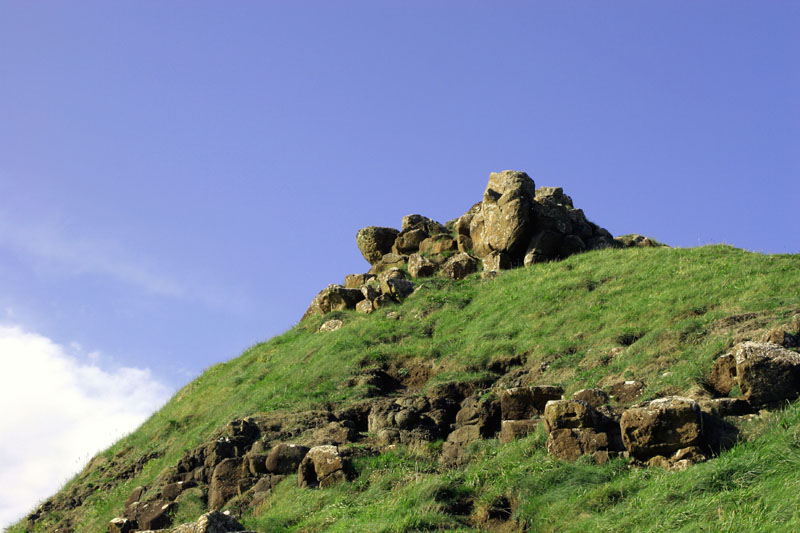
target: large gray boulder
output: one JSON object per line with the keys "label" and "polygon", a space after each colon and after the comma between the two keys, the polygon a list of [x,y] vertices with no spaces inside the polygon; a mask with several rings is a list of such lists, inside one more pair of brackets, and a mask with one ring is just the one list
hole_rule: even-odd
{"label": "large gray boulder", "polygon": [[359,230],[356,236],[357,245],[365,259],[372,265],[380,261],[384,254],[390,253],[398,235],[399,231],[393,228],[370,226]]}
{"label": "large gray boulder", "polygon": [[499,173],[491,173],[482,201],[480,211],[474,214],[470,222],[470,235],[476,256],[482,258],[494,250],[508,253],[512,259],[521,257],[530,237],[532,226],[532,202],[535,195],[535,183],[525,172],[507,170]]}
{"label": "large gray boulder", "polygon": [[620,426],[624,447],[636,458],[648,458],[658,455],[667,456],[680,449],[700,445],[702,441],[702,425],[701,412],[697,403],[691,399],[674,396],[653,400],[643,407],[627,409],[620,418]]}
{"label": "large gray boulder", "polygon": [[800,393],[800,355],[776,344],[747,341],[735,346],[733,352],[736,364],[736,376],[743,396],[751,405],[758,406],[773,404],[796,399]]}

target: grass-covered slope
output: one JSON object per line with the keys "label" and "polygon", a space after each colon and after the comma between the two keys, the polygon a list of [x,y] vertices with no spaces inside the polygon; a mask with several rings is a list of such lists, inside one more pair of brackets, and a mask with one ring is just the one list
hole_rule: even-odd
{"label": "grass-covered slope", "polygon": [[[463,281],[431,279],[402,305],[364,315],[348,311],[307,319],[286,333],[249,349],[238,358],[208,369],[137,430],[92,460],[59,494],[80,495],[81,505],[72,510],[47,511],[35,530],[48,532],[68,513],[77,531],[105,531],[110,519],[120,514],[133,487],[150,484],[166,467],[174,466],[185,451],[201,445],[234,418],[265,412],[292,412],[350,403],[365,398],[364,387],[349,385],[363,368],[383,362],[411,378],[423,368],[418,386],[487,374],[491,362],[517,357],[540,385],[562,385],[567,395],[580,388],[609,385],[625,378],[647,383],[642,399],[701,390],[714,359],[739,340],[758,337],[766,328],[783,323],[800,310],[800,255],[766,256],[721,245],[691,249],[641,248],[589,252],[561,261],[517,269],[485,281],[476,276]],[[443,468],[436,458],[441,443],[409,448],[399,445],[390,451],[355,460],[355,480],[326,490],[299,489],[290,475],[264,503],[244,515],[241,522],[257,531],[399,531],[423,529],[531,528],[536,531],[664,531],[751,531],[800,529],[800,481],[796,475],[800,459],[800,406],[791,406],[784,411],[739,421],[744,440],[715,459],[680,472],[630,468],[623,458],[595,466],[586,458],[570,465],[547,456],[543,431],[506,445],[492,439],[473,444],[465,468]],[[205,510],[199,497],[181,504],[175,523],[194,519]],[[316,333],[321,323],[331,318],[342,318],[345,326],[331,333]],[[12,532],[26,531],[25,521],[11,528]],[[386,317],[392,311],[400,313],[399,321]]]}

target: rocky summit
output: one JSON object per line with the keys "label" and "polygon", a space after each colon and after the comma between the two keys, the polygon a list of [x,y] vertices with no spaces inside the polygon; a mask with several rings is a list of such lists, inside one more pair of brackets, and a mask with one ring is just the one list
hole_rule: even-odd
{"label": "rocky summit", "polygon": [[402,218],[399,229],[369,226],[358,231],[355,242],[370,268],[320,290],[295,328],[211,369],[182,390],[138,430],[91,460],[84,470],[9,531],[193,532],[294,531],[519,531],[758,530],[767,523],[785,532],[800,528],[800,519],[788,510],[800,504],[795,470],[800,461],[800,353],[800,257],[756,255],[722,245],[676,250],[636,233],[617,237],[587,219],[560,187],[537,187],[524,171],[491,173],[482,200],[445,224],[415,213]]}

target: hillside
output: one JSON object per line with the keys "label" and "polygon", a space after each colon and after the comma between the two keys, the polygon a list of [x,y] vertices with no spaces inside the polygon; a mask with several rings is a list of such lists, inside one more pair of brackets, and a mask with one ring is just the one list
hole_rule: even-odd
{"label": "hillside", "polygon": [[[603,246],[525,262],[526,267],[489,269],[456,277],[407,277],[412,265],[404,261],[395,277],[384,275],[376,297],[397,291],[400,304],[385,298],[368,309],[335,309],[317,297],[303,320],[287,332],[251,348],[237,358],[210,368],[183,389],[136,431],[91,460],[83,471],[10,531],[107,531],[111,520],[150,502],[164,503],[166,522],[153,521],[152,528],[192,522],[211,508],[229,509],[251,531],[407,531],[412,530],[651,531],[763,531],[766,523],[780,532],[800,529],[800,482],[794,474],[800,461],[800,405],[756,400],[754,391],[736,383],[728,394],[741,400],[719,402],[719,358],[746,340],[775,340],[776,330],[794,340],[800,311],[800,255],[764,255],[717,245],[690,249]],[[680,464],[665,451],[662,463],[610,442],[565,461],[552,443],[557,429],[545,412],[508,417],[514,391],[553,393],[567,400],[580,390],[591,389],[603,399],[594,406],[585,392],[581,404],[612,421],[653,399],[675,396],[691,398],[704,410],[696,454]],[[338,466],[329,472],[294,454],[301,446],[333,445]],[[521,264],[531,249],[511,248],[510,266]],[[475,436],[458,440],[464,427],[476,430]],[[456,224],[447,224],[456,241],[461,234]],[[722,431],[725,438],[710,442],[711,431]],[[461,254],[444,250],[447,261]]]}

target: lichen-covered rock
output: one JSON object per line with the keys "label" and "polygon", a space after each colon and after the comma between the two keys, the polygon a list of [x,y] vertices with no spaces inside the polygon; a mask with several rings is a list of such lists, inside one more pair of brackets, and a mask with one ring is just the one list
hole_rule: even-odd
{"label": "lichen-covered rock", "polygon": [[331,284],[317,294],[303,316],[301,320],[306,318],[315,314],[324,315],[334,310],[355,309],[356,304],[364,298],[362,292],[358,289],[350,289],[340,285]]}
{"label": "lichen-covered rock", "polygon": [[255,480],[249,476],[249,470],[245,471],[242,458],[228,458],[219,463],[214,470],[208,490],[208,501],[209,509],[216,510],[222,507],[227,500],[244,492],[255,483]]}
{"label": "lichen-covered rock", "polygon": [[630,234],[617,237],[616,240],[624,247],[630,248],[633,247],[664,247],[665,245],[645,236],[638,234]]}
{"label": "lichen-covered rock", "polygon": [[477,259],[465,253],[458,253],[447,260],[442,266],[440,270],[440,275],[443,277],[458,280],[464,279],[469,275],[477,271],[478,262]]}
{"label": "lichen-covered rock", "polygon": [[795,348],[800,346],[800,335],[791,334],[785,327],[777,327],[770,330],[765,336],[764,341],[767,342],[777,344],[786,348]]}
{"label": "lichen-covered rock", "polygon": [[505,252],[497,251],[492,251],[482,259],[483,267],[484,271],[489,272],[498,272],[501,270],[511,269],[512,265],[509,256]]}
{"label": "lichen-covered rock", "polygon": [[331,445],[324,445],[320,446],[316,446],[310,449],[303,460],[298,467],[298,487],[315,487],[326,488],[338,483],[346,480],[346,476],[344,471],[345,465],[344,460],[340,454],[337,446]]}
{"label": "lichen-covered rock", "polygon": [[364,299],[356,305],[356,311],[361,313],[368,314],[372,313],[375,309],[373,304],[371,300]]}
{"label": "lichen-covered rock", "polygon": [[269,453],[265,463],[267,471],[277,474],[289,474],[295,471],[309,450],[309,447],[296,444],[288,444],[282,443],[274,447]]}
{"label": "lichen-covered rock", "polygon": [[577,429],[594,427],[596,420],[596,412],[585,402],[578,400],[571,399],[569,400],[555,400],[547,402],[544,411],[544,421],[546,430],[550,433],[558,429]]}
{"label": "lichen-covered rock", "polygon": [[415,229],[404,230],[399,233],[392,248],[392,252],[398,255],[408,255],[417,252],[420,248],[420,244],[429,237],[428,232],[423,229],[416,228]]}
{"label": "lichen-covered rock", "polygon": [[372,274],[377,274],[392,268],[399,268],[405,265],[408,260],[408,256],[404,255],[400,255],[390,252],[386,254],[370,268],[369,273]]}
{"label": "lichen-covered rock", "polygon": [[535,183],[525,172],[511,171],[504,171],[497,173],[491,173],[484,195],[480,210],[474,214],[470,222],[470,235],[476,256],[482,258],[494,250],[505,252],[513,259],[522,255],[530,237],[532,225],[532,202],[535,195]]}
{"label": "lichen-covered rock", "polygon": [[743,396],[747,401],[756,406],[767,405],[796,399],[800,391],[800,355],[775,344],[747,341],[734,346],[737,379]]}
{"label": "lichen-covered rock", "polygon": [[131,533],[137,529],[136,523],[126,518],[120,517],[116,517],[110,521],[108,528],[108,533]]}
{"label": "lichen-covered rock", "polygon": [[200,516],[197,522],[182,524],[172,529],[170,533],[246,533],[244,526],[229,514],[217,511],[213,511]]}
{"label": "lichen-covered rock", "polygon": [[322,333],[335,331],[341,328],[343,324],[342,320],[335,319],[326,321],[320,326],[319,331]]}
{"label": "lichen-covered rock", "polygon": [[389,296],[399,302],[401,302],[413,293],[415,286],[413,282],[409,280],[398,278],[391,278],[381,283],[381,290],[382,294]]}
{"label": "lichen-covered rock", "polygon": [[421,254],[432,255],[438,255],[447,252],[457,250],[457,242],[448,234],[439,234],[426,238],[419,246],[419,251]]}
{"label": "lichen-covered rock", "polygon": [[413,278],[424,277],[429,277],[433,275],[438,268],[437,264],[425,257],[417,253],[416,253],[409,256],[408,267],[408,272]]}
{"label": "lichen-covered rock", "polygon": [[609,397],[607,393],[601,389],[595,388],[590,388],[588,389],[582,389],[574,393],[572,397],[573,399],[583,401],[595,409],[609,402]]}
{"label": "lichen-covered rock", "polygon": [[603,432],[599,432],[592,428],[563,428],[554,430],[549,433],[547,444],[547,449],[550,454],[560,459],[567,461],[574,461],[583,455],[590,455],[602,450],[607,450],[609,443],[608,435]]}
{"label": "lichen-covered rock", "polygon": [[534,432],[539,424],[539,419],[529,419],[527,420],[503,420],[501,423],[501,427],[499,435],[499,440],[504,443],[508,443]]}
{"label": "lichen-covered rock", "polygon": [[620,419],[620,426],[624,447],[636,458],[648,458],[657,455],[668,455],[680,449],[702,444],[702,429],[701,414],[698,404],[691,399],[679,397],[667,397],[651,401],[646,406],[625,410]]}
{"label": "lichen-covered rock", "polygon": [[711,375],[709,378],[709,384],[719,395],[727,396],[737,383],[736,370],[736,360],[732,354],[726,354],[717,358],[713,366]]}
{"label": "lichen-covered rock", "polygon": [[371,280],[375,278],[375,276],[371,274],[365,273],[360,274],[349,274],[345,276],[345,288],[352,289],[359,289]]}
{"label": "lichen-covered rock", "polygon": [[427,217],[417,214],[404,216],[402,220],[401,231],[409,231],[419,229],[430,235],[433,235],[441,233],[447,233],[448,231],[446,227],[440,223]]}
{"label": "lichen-covered rock", "polygon": [[610,396],[620,403],[629,403],[641,396],[646,386],[645,383],[639,380],[627,380],[617,382],[611,385],[610,390]]}
{"label": "lichen-covered rock", "polygon": [[359,249],[366,260],[373,265],[380,261],[384,255],[390,252],[399,232],[399,231],[393,228],[369,226],[359,230],[356,236],[356,239]]}

